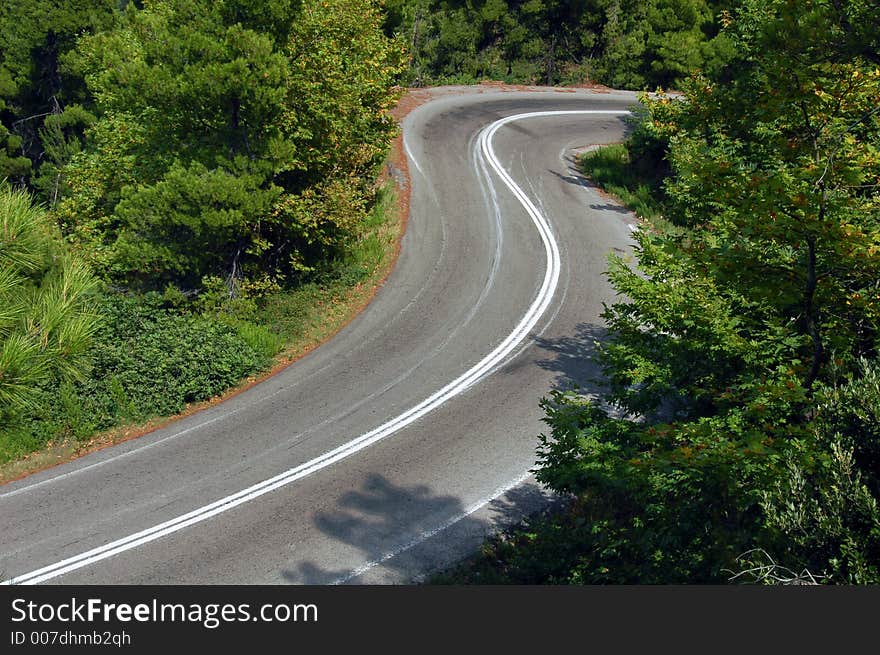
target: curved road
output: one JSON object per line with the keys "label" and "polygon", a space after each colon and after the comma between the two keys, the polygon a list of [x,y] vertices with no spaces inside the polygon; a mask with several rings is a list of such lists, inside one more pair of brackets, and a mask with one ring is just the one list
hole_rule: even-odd
{"label": "curved road", "polygon": [[609,251],[629,249],[631,216],[587,186],[571,166],[574,150],[622,139],[623,113],[636,101],[635,94],[590,92],[500,92],[471,90],[439,97],[411,112],[403,124],[412,185],[409,223],[396,268],[370,306],[333,340],[267,381],[231,399],[146,436],[0,487],[0,580],[19,583],[144,584],[405,583],[458,558],[495,528],[547,502],[529,476],[542,423],[538,400],[552,388],[590,382],[590,346],[601,334],[599,312],[613,295],[603,277]]}

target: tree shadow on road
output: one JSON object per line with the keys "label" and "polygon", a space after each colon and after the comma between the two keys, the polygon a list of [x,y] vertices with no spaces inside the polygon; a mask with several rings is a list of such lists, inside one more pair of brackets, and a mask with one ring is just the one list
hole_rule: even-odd
{"label": "tree shadow on road", "polygon": [[[565,183],[586,188],[595,189],[599,188],[595,183],[578,173],[572,164],[569,168],[568,174],[561,173],[558,171],[552,169],[548,169],[546,171]],[[570,160],[570,157],[566,156],[566,161]]]}
{"label": "tree shadow on road", "polygon": [[607,337],[606,327],[590,323],[580,323],[576,327],[573,335],[552,338],[536,336],[532,338],[541,357],[534,362],[539,367],[557,374],[552,388],[561,391],[576,389],[593,394],[598,393],[605,388],[601,368],[598,361],[598,343]]}
{"label": "tree shadow on road", "polygon": [[625,216],[635,216],[634,212],[609,196],[600,186],[582,174],[579,169],[576,157],[573,153],[569,153],[564,156],[568,171],[564,174],[552,169],[546,170],[558,179],[568,184],[593,190],[604,199],[608,199],[608,202],[600,203],[596,202],[586,205],[591,209],[598,211],[610,211]]}
{"label": "tree shadow on road", "polygon": [[426,574],[452,564],[476,550],[488,535],[547,505],[551,497],[536,484],[523,484],[487,504],[489,518],[476,518],[457,496],[435,494],[425,485],[404,486],[395,484],[383,476],[373,473],[359,490],[349,492],[342,496],[335,511],[319,513],[313,519],[315,524],[326,536],[351,548],[334,549],[345,562],[305,562],[292,569],[282,571],[283,578],[290,583],[327,585],[359,582],[357,564],[365,561],[366,573],[379,566],[394,579],[416,583]]}

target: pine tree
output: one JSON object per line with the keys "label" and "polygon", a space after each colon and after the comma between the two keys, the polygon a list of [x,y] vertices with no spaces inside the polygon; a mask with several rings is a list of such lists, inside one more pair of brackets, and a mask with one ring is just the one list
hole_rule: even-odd
{"label": "pine tree", "polygon": [[55,227],[44,210],[34,205],[28,194],[3,183],[0,187],[0,425],[6,425],[21,410],[32,409],[38,386],[47,382],[80,377],[87,366],[86,356],[91,337],[98,325],[98,320],[91,312],[91,295],[96,287],[96,281],[86,266],[65,251]]}

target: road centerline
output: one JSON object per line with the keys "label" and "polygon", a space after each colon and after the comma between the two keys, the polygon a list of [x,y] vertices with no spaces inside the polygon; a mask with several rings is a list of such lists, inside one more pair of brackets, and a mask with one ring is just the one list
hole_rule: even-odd
{"label": "road centerline", "polygon": [[626,115],[629,111],[609,110],[563,110],[520,113],[500,119],[483,128],[479,138],[480,151],[485,161],[524,208],[539,232],[546,254],[546,270],[540,289],[526,312],[510,334],[480,361],[451,382],[412,408],[372,430],[309,461],[247,488],[167,521],[33,571],[10,578],[0,584],[38,584],[122,553],[211,518],[325,468],[399,431],[468,389],[494,371],[526,337],[546,311],[552,300],[559,281],[561,262],[559,248],[548,221],[502,166],[494,151],[493,138],[500,128],[514,121],[532,118],[581,114]]}

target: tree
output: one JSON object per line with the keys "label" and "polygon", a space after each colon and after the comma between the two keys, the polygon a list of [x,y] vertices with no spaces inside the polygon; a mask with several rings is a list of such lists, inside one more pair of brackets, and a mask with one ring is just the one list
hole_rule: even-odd
{"label": "tree", "polygon": [[72,191],[57,213],[71,239],[94,256],[106,276],[142,288],[161,288],[170,283],[196,290],[208,276],[226,279],[230,295],[236,294],[244,277],[289,277],[329,259],[352,235],[352,212],[365,202],[363,177],[372,172],[386,149],[395,125],[385,113],[393,98],[391,80],[396,71],[396,48],[379,30],[379,14],[369,0],[334,0],[330,2],[257,1],[152,0],[139,10],[130,5],[118,30],[83,38],[72,62],[93,92],[100,118],[90,132],[91,145],[64,169]]}
{"label": "tree", "polygon": [[[605,399],[620,410],[616,416],[573,396],[557,395],[545,401],[552,436],[543,438],[539,478],[554,487],[605,500],[617,511],[608,528],[631,554],[646,557],[633,579],[661,581],[720,580],[724,569],[736,569],[736,556],[756,546],[789,557],[784,564],[794,570],[805,562],[832,581],[876,581],[880,551],[876,472],[863,452],[876,452],[862,423],[834,419],[841,405],[828,402],[840,380],[856,390],[876,359],[880,321],[880,72],[870,52],[876,52],[877,35],[853,28],[867,3],[824,1],[805,3],[748,1],[723,20],[737,56],[711,78],[696,75],[684,87],[684,97],[647,100],[650,128],[669,140],[668,223],[638,233],[638,271],[616,258],[609,276],[624,300],[609,306],[604,314],[611,336],[601,355],[610,387]],[[798,475],[821,508],[831,513],[845,498],[860,499],[858,512],[823,523],[821,550],[809,552],[818,542],[795,538],[797,524],[787,506]]]}
{"label": "tree", "polygon": [[78,37],[84,33],[99,31],[112,25],[116,11],[117,0],[46,0],[39,2],[24,0],[7,0],[0,7],[0,106],[0,175],[39,191],[41,198],[53,204],[62,190],[59,169],[80,146],[83,129],[91,123],[93,116],[86,110],[89,100],[82,78],[68,70],[63,63],[66,54],[72,50]]}
{"label": "tree", "polygon": [[99,325],[91,310],[90,295],[97,283],[85,265],[65,252],[57,231],[45,211],[34,205],[26,193],[3,183],[0,187],[0,425],[5,425],[21,410],[32,408],[38,385],[53,380],[80,377],[87,366],[86,355],[91,336]]}
{"label": "tree", "polygon": [[0,118],[5,118],[0,124],[0,179],[25,179],[31,170],[31,161],[26,157],[20,154],[22,145],[22,138],[10,131],[5,124],[13,122],[9,118],[10,114],[8,100],[16,95],[17,88],[12,79],[7,69],[0,65]]}
{"label": "tree", "polygon": [[488,0],[473,2],[447,0],[391,0],[385,29],[406,39],[410,46],[410,80],[417,85],[427,82],[466,82],[481,78],[502,79],[511,82],[553,84],[582,82],[590,79],[621,88],[653,88],[678,84],[695,68],[715,69],[732,54],[725,38],[717,39],[719,12],[736,4],[736,0]]}

